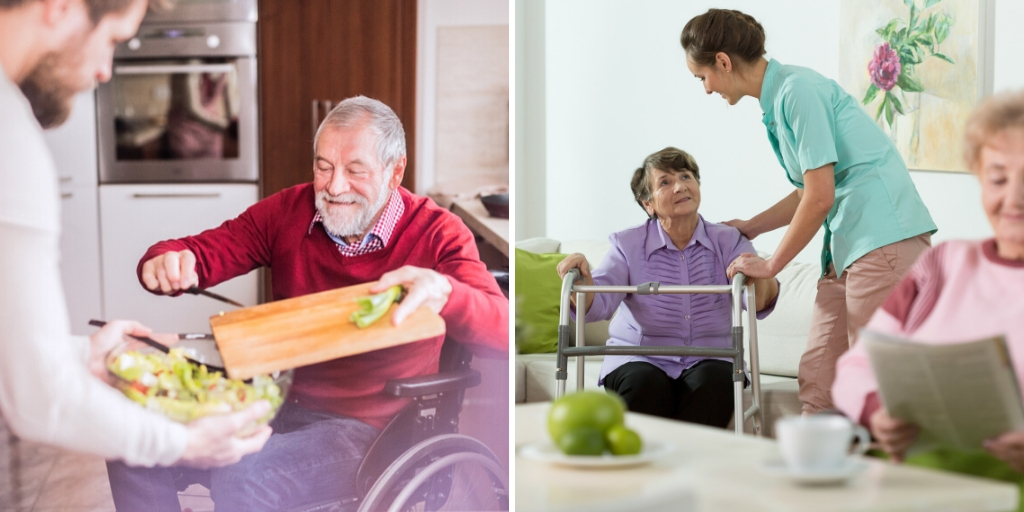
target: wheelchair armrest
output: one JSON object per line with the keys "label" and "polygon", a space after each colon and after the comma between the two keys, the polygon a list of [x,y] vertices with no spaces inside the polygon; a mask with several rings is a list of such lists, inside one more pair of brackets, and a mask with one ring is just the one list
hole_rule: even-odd
{"label": "wheelchair armrest", "polygon": [[390,395],[398,397],[414,397],[469,388],[479,385],[482,377],[478,371],[467,368],[425,376],[389,380],[385,383],[384,392]]}

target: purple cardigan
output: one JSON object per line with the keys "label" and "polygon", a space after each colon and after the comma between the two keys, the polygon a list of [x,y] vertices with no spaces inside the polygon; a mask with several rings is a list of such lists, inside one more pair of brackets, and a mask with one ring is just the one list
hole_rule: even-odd
{"label": "purple cardigan", "polygon": [[[633,286],[653,281],[668,285],[720,285],[729,283],[726,273],[727,266],[741,254],[756,252],[751,242],[735,228],[721,224],[709,223],[700,218],[690,241],[682,251],[676,248],[660,224],[655,219],[609,236],[612,247],[592,275],[596,285]],[[610,338],[606,344],[612,346],[693,346],[723,348],[731,348],[731,313],[729,296],[719,294],[649,295],[599,293],[586,316],[586,322],[608,320],[618,310],[609,327]],[[675,380],[686,369],[707,358],[695,356],[605,356],[599,382],[603,384],[604,377],[626,362],[641,361],[654,364]],[[756,315],[759,320],[765,317],[776,307],[774,300]]]}

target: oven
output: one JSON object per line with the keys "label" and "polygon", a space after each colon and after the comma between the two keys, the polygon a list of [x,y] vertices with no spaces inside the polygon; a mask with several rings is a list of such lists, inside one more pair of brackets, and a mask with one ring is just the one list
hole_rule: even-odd
{"label": "oven", "polygon": [[[155,23],[148,16],[136,36],[116,47],[111,80],[97,89],[97,106],[100,183],[254,182],[258,180],[258,140],[256,52],[256,25],[250,21],[192,22],[174,22],[162,18]],[[208,9],[218,5],[238,6],[238,1],[212,2],[181,2],[186,16],[189,7]]]}

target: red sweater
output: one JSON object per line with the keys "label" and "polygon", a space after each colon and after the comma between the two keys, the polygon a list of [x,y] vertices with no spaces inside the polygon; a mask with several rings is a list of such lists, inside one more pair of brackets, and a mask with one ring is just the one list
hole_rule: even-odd
{"label": "red sweater", "polygon": [[[308,183],[286,189],[253,205],[238,217],[195,236],[161,242],[150,248],[139,263],[140,283],[142,263],[165,252],[189,249],[196,254],[200,288],[207,288],[265,265],[272,268],[273,299],[278,300],[378,280],[383,273],[408,265],[432,269],[448,277],[453,289],[441,314],[447,325],[447,336],[460,342],[508,353],[509,304],[479,258],[473,235],[459,218],[427,199],[399,189],[406,209],[385,249],[354,257],[343,256],[320,224],[309,226],[315,214],[313,185]],[[298,368],[288,399],[306,408],[334,412],[382,428],[408,401],[390,397],[382,393],[385,380],[437,373],[443,336],[405,345]]]}

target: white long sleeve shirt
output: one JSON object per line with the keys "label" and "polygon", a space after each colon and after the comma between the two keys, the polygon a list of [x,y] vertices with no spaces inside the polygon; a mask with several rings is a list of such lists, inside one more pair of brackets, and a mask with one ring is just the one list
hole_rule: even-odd
{"label": "white long sleeve shirt", "polygon": [[60,199],[56,170],[28,101],[0,66],[0,414],[19,437],[142,466],[168,465],[179,459],[185,449],[188,437],[185,427],[137,405],[87,371],[89,339],[71,335],[59,269]]}

